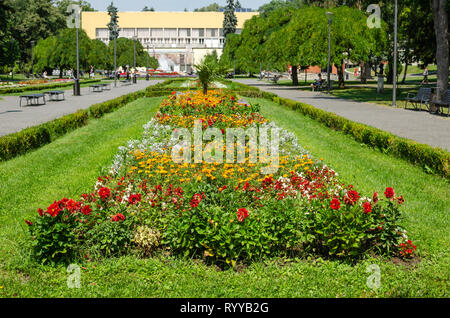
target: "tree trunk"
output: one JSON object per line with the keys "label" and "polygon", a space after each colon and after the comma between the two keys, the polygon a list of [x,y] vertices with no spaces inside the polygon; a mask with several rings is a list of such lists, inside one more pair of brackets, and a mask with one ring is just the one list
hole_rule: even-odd
{"label": "tree trunk", "polygon": [[408,64],[409,66],[408,61],[406,61],[404,73],[402,81],[402,84],[405,84],[407,72],[408,66]]}
{"label": "tree trunk", "polygon": [[344,89],[345,87],[344,71],[344,67],[343,66],[344,62],[342,59],[340,67],[337,68],[338,78],[338,84],[340,89]]}
{"label": "tree trunk", "polygon": [[203,85],[203,94],[206,95],[207,95],[208,87],[207,85]]}
{"label": "tree trunk", "polygon": [[438,101],[442,101],[447,93],[448,86],[449,66],[449,55],[448,32],[448,17],[446,9],[447,1],[449,0],[433,0],[434,27],[435,29],[437,47],[436,50],[437,72],[437,84],[438,90],[436,98]]}
{"label": "tree trunk", "polygon": [[367,70],[366,72],[367,63],[363,61],[360,62],[361,68],[361,73],[360,77],[361,81],[362,84],[366,84],[367,82]]}
{"label": "tree trunk", "polygon": [[63,69],[61,66],[60,68],[59,71],[60,69],[59,78],[62,79],[63,77]]}
{"label": "tree trunk", "polygon": [[298,86],[298,78],[297,65],[294,65],[290,68],[292,69],[292,73],[291,76],[292,82],[294,86]]}
{"label": "tree trunk", "polygon": [[305,85],[307,82],[307,69],[305,69]]}

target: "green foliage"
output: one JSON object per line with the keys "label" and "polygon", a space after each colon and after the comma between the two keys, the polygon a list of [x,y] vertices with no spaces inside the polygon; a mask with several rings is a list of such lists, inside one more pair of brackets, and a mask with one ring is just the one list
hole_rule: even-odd
{"label": "green foliage", "polygon": [[38,218],[29,228],[32,239],[32,245],[34,257],[40,262],[44,264],[50,264],[63,263],[67,264],[75,258],[77,247],[77,229],[79,226],[79,222],[76,216],[65,209],[63,212],[59,213],[56,217],[46,214],[42,217]]}
{"label": "green foliage", "polygon": [[208,86],[223,75],[225,71],[217,61],[217,54],[214,55],[214,51],[210,56],[206,56],[200,64],[194,65],[199,80],[203,88],[203,93],[207,95]]}
{"label": "green foliage", "polygon": [[218,12],[220,8],[223,8],[220,5],[215,2],[207,6],[199,8],[194,9],[194,12]]}
{"label": "green foliage", "polygon": [[225,7],[224,11],[223,32],[224,38],[227,39],[227,36],[236,32],[237,18],[235,14],[235,11],[236,5],[233,0],[227,0],[227,4]]}
{"label": "green foliage", "polygon": [[[118,38],[116,41],[117,66],[124,66],[129,65],[130,68],[134,66],[134,47],[135,43],[134,40],[126,38]],[[141,41],[136,41],[136,65],[141,67],[147,65],[147,59],[148,57],[150,67],[155,68],[159,65],[158,61],[154,57],[150,57],[146,50],[145,52],[143,45],[139,42]],[[114,41],[109,41],[109,53],[112,57],[114,53]]]}
{"label": "green foliage", "polygon": [[118,14],[117,16],[118,11],[117,7],[114,6],[112,1],[108,8],[107,7],[108,14],[111,18],[110,21],[107,26],[109,30],[110,34],[110,39],[111,41],[118,38],[119,34],[120,28],[118,28]]}
{"label": "green foliage", "polygon": [[89,246],[88,250],[92,257],[94,255],[97,257],[111,257],[123,255],[129,250],[132,237],[132,232],[128,220],[121,222],[112,222],[108,219],[99,219],[97,224],[87,231],[86,238],[86,245]]}

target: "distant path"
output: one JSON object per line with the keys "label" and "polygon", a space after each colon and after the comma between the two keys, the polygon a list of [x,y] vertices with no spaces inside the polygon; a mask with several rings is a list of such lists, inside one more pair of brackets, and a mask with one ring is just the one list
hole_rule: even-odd
{"label": "distant path", "polygon": [[281,97],[305,103],[326,111],[332,112],[345,118],[390,132],[396,135],[435,147],[439,147],[450,152],[450,120],[425,112],[412,111],[401,108],[395,108],[368,103],[342,99],[322,93],[307,91],[292,87],[285,87],[277,85],[273,85],[256,79],[236,79],[235,81],[248,85],[257,87],[262,90],[273,93]]}
{"label": "distant path", "polygon": [[[0,96],[0,136],[20,131],[26,128],[50,121],[68,114],[73,113],[80,109],[86,109],[95,104],[114,99],[121,96],[144,89],[149,86],[162,82],[164,80],[152,80],[148,81],[142,80],[138,80],[136,84],[124,86],[117,82],[117,88],[114,88],[114,83],[111,83],[111,90],[106,90],[100,93],[89,92],[89,87],[85,87],[81,88],[81,96],[73,96],[73,89],[65,90],[65,101],[47,101],[47,105],[37,106],[27,106],[19,107],[19,96]],[[24,99],[22,105],[26,104]],[[28,94],[24,91],[24,95]]]}

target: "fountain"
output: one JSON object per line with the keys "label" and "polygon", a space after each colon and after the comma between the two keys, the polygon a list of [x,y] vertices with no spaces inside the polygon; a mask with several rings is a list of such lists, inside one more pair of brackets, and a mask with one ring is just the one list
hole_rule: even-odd
{"label": "fountain", "polygon": [[171,72],[175,71],[176,65],[170,58],[169,60],[165,54],[162,54],[158,59],[159,65],[159,69],[160,69],[167,72]]}

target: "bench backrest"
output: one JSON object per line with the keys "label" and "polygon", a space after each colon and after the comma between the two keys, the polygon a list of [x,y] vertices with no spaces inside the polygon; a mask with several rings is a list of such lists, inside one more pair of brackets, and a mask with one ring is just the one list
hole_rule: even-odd
{"label": "bench backrest", "polygon": [[425,99],[429,98],[429,97],[431,93],[431,88],[420,87],[416,97],[418,99]]}

